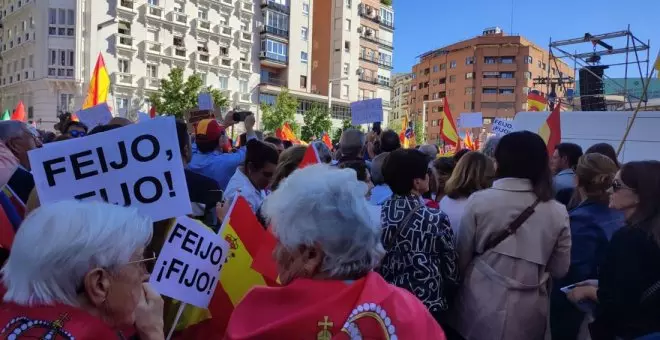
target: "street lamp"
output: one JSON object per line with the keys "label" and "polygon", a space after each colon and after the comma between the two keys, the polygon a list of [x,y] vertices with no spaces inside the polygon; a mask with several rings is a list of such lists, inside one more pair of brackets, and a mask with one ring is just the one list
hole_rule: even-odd
{"label": "street lamp", "polygon": [[426,133],[426,113],[427,103],[442,102],[444,102],[444,97],[443,99],[431,100],[429,100],[423,101],[423,111],[422,109],[423,120],[422,125],[423,123],[423,128],[422,133],[426,141],[427,138]]}

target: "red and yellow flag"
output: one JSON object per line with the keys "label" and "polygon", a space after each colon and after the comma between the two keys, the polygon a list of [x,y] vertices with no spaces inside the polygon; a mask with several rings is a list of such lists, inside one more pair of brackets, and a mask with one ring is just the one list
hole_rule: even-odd
{"label": "red and yellow flag", "polygon": [[561,143],[561,132],[560,109],[561,103],[559,100],[554,109],[540,128],[538,134],[542,137],[545,142],[547,146],[548,154],[552,155],[557,144]]}
{"label": "red and yellow flag", "polygon": [[308,145],[305,153],[302,160],[299,165],[297,169],[301,169],[311,165],[317,164],[321,163],[316,148],[312,145]]}
{"label": "red and yellow flag", "polygon": [[469,129],[466,129],[465,137],[464,141],[465,147],[471,150],[477,150],[477,148],[475,142],[474,142]]}
{"label": "red and yellow flag", "polygon": [[445,143],[451,145],[458,147],[460,143],[460,139],[450,108],[447,98],[444,98],[443,111],[441,117],[441,129],[440,134]]}
{"label": "red and yellow flag", "polygon": [[288,122],[285,122],[281,128],[277,128],[276,131],[276,135],[279,139],[284,140],[290,141],[295,144],[300,144],[300,142],[295,135],[292,128],[291,127]]}
{"label": "red and yellow flag", "polygon": [[322,140],[327,147],[331,150],[333,149],[333,145],[331,140],[327,132],[324,132],[322,139]]}
{"label": "red and yellow flag", "polygon": [[110,86],[110,80],[102,54],[100,52],[91,78],[90,85],[86,99],[83,105],[82,109],[86,109],[108,101],[107,100]]}
{"label": "red and yellow flag", "polygon": [[527,97],[528,107],[528,111],[545,111],[546,106],[547,102],[547,99],[537,91],[533,91],[529,92]]}
{"label": "red and yellow flag", "polygon": [[24,104],[21,99],[21,101],[19,101],[16,107],[11,116],[11,120],[26,122],[26,114]]}

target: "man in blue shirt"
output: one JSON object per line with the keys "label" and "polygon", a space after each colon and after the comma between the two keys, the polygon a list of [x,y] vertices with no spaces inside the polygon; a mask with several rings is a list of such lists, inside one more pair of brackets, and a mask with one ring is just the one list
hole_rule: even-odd
{"label": "man in blue shirt", "polygon": [[[193,154],[192,159],[188,165],[189,169],[195,172],[214,179],[218,184],[221,190],[225,190],[230,179],[234,174],[239,165],[244,162],[246,153],[246,148],[243,144],[235,153],[228,153],[228,148],[225,148],[228,141],[225,128],[236,123],[233,119],[233,113],[231,112],[225,117],[224,126],[214,119],[205,119],[197,123],[195,130],[196,151]],[[248,115],[245,119],[244,123],[248,140],[257,138],[254,131],[255,119],[254,115]]]}
{"label": "man in blue shirt", "polygon": [[553,182],[553,187],[556,194],[563,190],[570,190],[574,189],[576,185],[575,180],[575,174],[574,170],[576,167],[579,159],[583,154],[582,148],[578,145],[573,143],[561,143],[556,146],[553,154],[551,157],[550,165],[554,175]]}

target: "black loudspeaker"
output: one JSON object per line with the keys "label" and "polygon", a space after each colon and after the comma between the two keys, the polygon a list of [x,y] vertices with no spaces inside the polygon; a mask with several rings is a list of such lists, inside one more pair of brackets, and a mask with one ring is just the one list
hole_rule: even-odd
{"label": "black loudspeaker", "polygon": [[606,111],[606,107],[604,95],[604,87],[602,79],[603,78],[604,70],[608,68],[608,66],[588,66],[579,70],[579,83],[580,91],[581,111]]}

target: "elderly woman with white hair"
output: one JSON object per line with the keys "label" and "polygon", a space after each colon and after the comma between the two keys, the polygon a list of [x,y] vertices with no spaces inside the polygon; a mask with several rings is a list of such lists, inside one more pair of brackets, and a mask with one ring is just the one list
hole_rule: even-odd
{"label": "elderly woman with white hair", "polygon": [[7,339],[37,338],[44,339],[91,339],[96,340],[121,339],[125,336],[120,331],[134,326],[141,340],[163,339],[163,300],[145,282],[150,278],[146,268],[147,262],[155,260],[153,256],[145,256],[145,248],[152,235],[152,221],[138,214],[136,210],[98,202],[88,203],[73,201],[64,201],[41,207],[29,215],[16,234],[10,256],[2,272],[2,280],[6,290],[0,310],[0,338]]}
{"label": "elderly woman with white hair", "polygon": [[258,287],[251,290],[235,308],[229,322],[226,339],[439,339],[445,339],[444,333],[420,301],[416,297],[404,290],[386,283],[373,269],[380,263],[384,250],[380,242],[380,229],[371,223],[365,194],[367,185],[358,181],[353,170],[333,168],[327,165],[313,165],[294,172],[265,200],[263,211],[271,223],[277,242],[275,255],[282,287]]}

